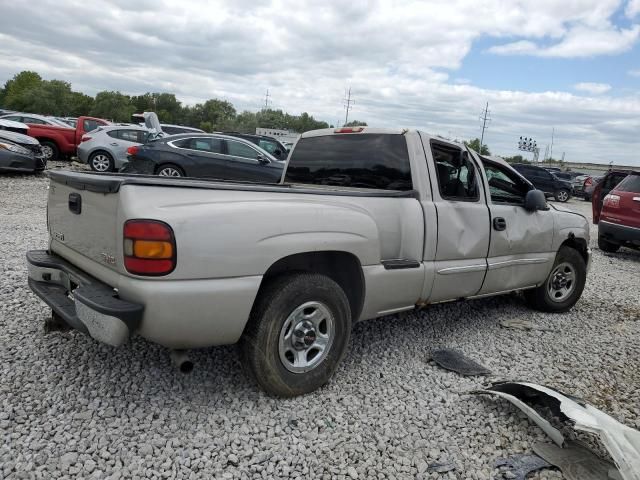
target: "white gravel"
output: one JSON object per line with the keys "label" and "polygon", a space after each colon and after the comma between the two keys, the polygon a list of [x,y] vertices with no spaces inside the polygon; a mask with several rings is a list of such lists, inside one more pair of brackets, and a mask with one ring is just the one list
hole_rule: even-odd
{"label": "white gravel", "polygon": [[[468,396],[463,393],[482,384],[482,377],[464,378],[428,363],[428,352],[437,347],[456,348],[493,370],[497,377],[543,383],[584,398],[632,427],[640,428],[640,252],[624,249],[616,254],[603,254],[592,239],[593,263],[582,300],[568,314],[550,315],[528,310],[517,296],[435,306],[424,311],[387,317],[356,325],[346,359],[329,385],[307,396],[288,400],[271,399],[259,391],[243,374],[235,347],[210,348],[193,353],[197,368],[187,377],[172,368],[166,350],[138,338],[117,350],[76,332],[43,335],[43,322],[50,311],[27,289],[24,253],[29,249],[46,247],[45,205],[47,180],[44,176],[0,175],[0,419],[0,478],[387,478],[499,479],[493,465],[496,458],[516,453],[531,453],[533,443],[546,440],[545,434],[508,403]],[[547,329],[530,331],[500,327],[501,320],[515,319],[528,320]],[[430,464],[453,462],[457,470],[438,474]],[[573,199],[568,206],[590,216],[589,203]],[[546,470],[531,477],[538,479],[563,478],[558,471]]]}

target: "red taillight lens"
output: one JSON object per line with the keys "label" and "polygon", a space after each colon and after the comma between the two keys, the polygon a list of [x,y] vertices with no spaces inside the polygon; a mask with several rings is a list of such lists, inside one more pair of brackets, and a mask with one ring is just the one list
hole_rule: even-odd
{"label": "red taillight lens", "polygon": [[334,130],[334,133],[360,133],[364,131],[364,127],[360,126],[361,127],[348,127],[338,128]]}
{"label": "red taillight lens", "polygon": [[129,220],[124,224],[123,238],[124,265],[128,272],[138,275],[149,276],[156,276],[167,275],[175,269],[176,263],[176,245],[173,231],[169,225],[163,222],[154,220]]}
{"label": "red taillight lens", "polygon": [[584,182],[584,187],[591,186],[593,182],[591,177],[588,177]]}
{"label": "red taillight lens", "polygon": [[127,154],[130,155],[135,155],[137,154],[139,149],[138,146],[131,146],[127,148]]}
{"label": "red taillight lens", "polygon": [[610,208],[619,208],[620,200],[620,196],[618,195],[613,194],[609,194],[604,197],[603,205]]}
{"label": "red taillight lens", "polygon": [[88,141],[92,139],[92,137],[87,135],[83,135],[81,138],[81,143],[84,142]]}

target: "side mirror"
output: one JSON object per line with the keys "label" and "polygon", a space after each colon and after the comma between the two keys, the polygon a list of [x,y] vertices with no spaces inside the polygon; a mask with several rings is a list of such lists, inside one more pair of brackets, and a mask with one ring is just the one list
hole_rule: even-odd
{"label": "side mirror", "polygon": [[525,198],[524,207],[527,211],[548,210],[545,194],[541,190],[533,189],[528,191]]}

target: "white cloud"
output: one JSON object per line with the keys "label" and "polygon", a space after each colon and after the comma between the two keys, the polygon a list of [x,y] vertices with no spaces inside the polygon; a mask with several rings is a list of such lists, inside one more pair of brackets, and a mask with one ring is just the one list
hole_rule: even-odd
{"label": "white cloud", "polygon": [[604,83],[582,82],[574,85],[574,89],[578,91],[585,92],[596,95],[601,94],[608,92],[612,87],[608,84]]}
{"label": "white cloud", "polygon": [[490,47],[486,52],[501,55],[513,55],[530,54],[538,52],[538,46],[534,42],[525,40],[523,40],[514,42]]}
{"label": "white cloud", "polygon": [[113,0],[101,3],[40,0],[37,10],[22,2],[3,2],[0,17],[0,84],[22,69],[34,69],[46,77],[69,80],[75,88],[91,94],[107,89],[133,94],[155,91],[173,91],[182,102],[193,103],[215,97],[229,99],[239,109],[259,109],[268,87],[275,107],[294,113],[306,111],[333,124],[345,117],[342,102],[344,88],[350,85],[356,102],[351,116],[373,125],[419,127],[434,133],[469,138],[479,136],[478,115],[487,100],[494,118],[485,138],[496,153],[515,154],[517,137],[527,134],[543,145],[555,123],[559,151],[566,151],[567,159],[638,163],[636,136],[628,131],[640,129],[640,95],[630,93],[626,98],[592,97],[562,92],[524,92],[505,89],[480,89],[454,75],[478,38],[489,36],[502,39],[521,53],[563,57],[608,54],[629,48],[638,38],[638,25],[620,31],[609,22],[620,6],[620,0],[514,0],[508,3],[501,0],[409,0],[400,5],[383,0],[372,2],[363,0],[300,3],[296,0],[263,0],[209,1]]}
{"label": "white cloud", "polygon": [[627,72],[631,76],[636,77],[640,77],[640,69],[633,69]]}
{"label": "white cloud", "polygon": [[629,18],[633,19],[640,14],[640,0],[629,0],[629,1],[625,10],[625,15]]}

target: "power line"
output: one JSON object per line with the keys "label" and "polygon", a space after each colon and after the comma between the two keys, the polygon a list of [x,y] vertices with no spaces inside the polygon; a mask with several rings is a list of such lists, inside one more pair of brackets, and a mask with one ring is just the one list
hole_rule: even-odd
{"label": "power line", "polygon": [[481,112],[480,119],[482,122],[482,127],[480,143],[479,150],[478,154],[482,154],[483,140],[485,131],[488,127],[487,123],[491,123],[490,112],[487,101],[485,108]]}
{"label": "power line", "polygon": [[352,108],[351,105],[356,102],[355,101],[351,99],[351,87],[349,87],[348,92],[345,93],[344,103],[345,111],[346,109],[345,120],[345,126],[348,122],[348,118],[350,109]]}

